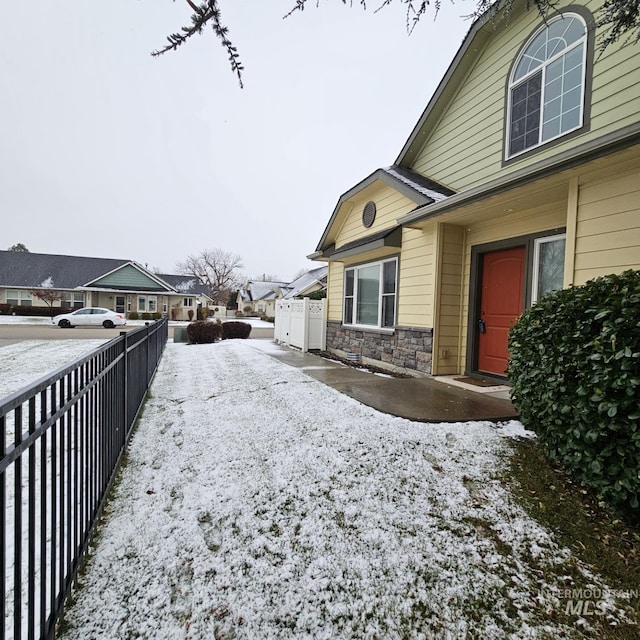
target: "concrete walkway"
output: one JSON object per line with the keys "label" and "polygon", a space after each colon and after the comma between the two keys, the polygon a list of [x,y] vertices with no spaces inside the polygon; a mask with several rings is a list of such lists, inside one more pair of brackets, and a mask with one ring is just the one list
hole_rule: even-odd
{"label": "concrete walkway", "polygon": [[440,381],[434,378],[397,378],[382,376],[323,358],[313,354],[304,353],[270,343],[265,350],[271,356],[291,366],[302,369],[306,374],[382,412],[422,422],[460,422],[486,420],[495,421],[517,419],[517,414],[511,402],[503,391],[497,394],[485,393]]}

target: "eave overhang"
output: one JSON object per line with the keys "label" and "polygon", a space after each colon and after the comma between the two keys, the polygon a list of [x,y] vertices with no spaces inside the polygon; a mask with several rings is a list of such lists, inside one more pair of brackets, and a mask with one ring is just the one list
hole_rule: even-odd
{"label": "eave overhang", "polygon": [[399,225],[418,228],[426,221],[461,207],[559,173],[640,144],[640,121],[612,133],[610,133],[559,153],[553,157],[545,159],[512,172],[506,175],[463,192],[453,195],[442,201],[420,207],[396,220]]}
{"label": "eave overhang", "polygon": [[329,259],[337,261],[356,256],[373,251],[390,247],[397,248],[401,248],[402,242],[402,228],[398,226],[359,239],[344,245],[335,250],[329,255]]}

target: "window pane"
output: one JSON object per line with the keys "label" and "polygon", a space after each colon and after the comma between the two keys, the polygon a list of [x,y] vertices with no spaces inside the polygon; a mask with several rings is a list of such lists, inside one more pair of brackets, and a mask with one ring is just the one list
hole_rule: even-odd
{"label": "window pane", "polygon": [[382,311],[383,315],[381,323],[383,327],[391,327],[395,325],[395,295],[384,295],[382,301]]}
{"label": "window pane", "polygon": [[383,265],[383,293],[387,294],[390,293],[395,293],[396,281],[396,264],[395,260],[393,261],[385,262]]}
{"label": "window pane", "polygon": [[510,136],[510,154],[517,153],[538,144],[539,140],[541,88],[542,74],[538,73],[512,91],[512,117]]}
{"label": "window pane", "polygon": [[561,289],[563,284],[564,267],[565,247],[566,242],[565,238],[555,240],[539,242],[539,249],[537,271],[538,269],[538,278],[536,295],[536,299],[538,299],[548,292]]}
{"label": "window pane", "polygon": [[375,266],[360,268],[357,274],[358,280],[357,293],[356,322],[359,324],[374,325],[378,326],[379,284],[380,271],[379,264]]}
{"label": "window pane", "polygon": [[349,297],[344,299],[344,317],[343,322],[347,324],[353,323],[353,297]]}
{"label": "window pane", "polygon": [[543,141],[545,140],[549,140],[560,135],[561,118],[557,117],[545,123],[543,127],[542,136]]}
{"label": "window pane", "polygon": [[[513,71],[512,79],[509,133],[509,155],[514,155],[575,129],[582,125],[582,97],[585,71],[583,62],[586,28],[582,20],[574,15],[552,20],[546,28],[539,32],[524,50]],[[544,73],[544,87],[541,86]]]}
{"label": "window pane", "polygon": [[354,288],[354,271],[355,270],[351,269],[346,271],[345,282],[345,296],[353,296]]}

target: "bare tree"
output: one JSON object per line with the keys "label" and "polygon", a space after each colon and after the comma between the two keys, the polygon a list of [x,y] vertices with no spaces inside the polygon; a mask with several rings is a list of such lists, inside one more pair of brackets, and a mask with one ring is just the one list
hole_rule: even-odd
{"label": "bare tree", "polygon": [[209,289],[211,298],[218,303],[227,300],[231,291],[238,289],[242,281],[242,277],[239,271],[243,266],[241,256],[216,248],[209,250],[203,250],[199,254],[188,256],[186,260],[178,264],[176,268],[181,274],[191,276],[195,278]]}
{"label": "bare tree", "polygon": [[[168,51],[175,50],[193,36],[202,33],[207,25],[211,25],[215,35],[220,41],[228,56],[232,71],[238,77],[239,85],[243,87],[242,76],[243,67],[238,52],[229,37],[229,28],[222,22],[219,0],[202,0],[198,5],[192,0],[185,0],[193,12],[191,16],[191,24],[174,33],[167,36],[168,44],[161,48],[152,52],[152,56],[159,56]],[[640,42],[640,0],[606,0],[596,17],[598,26],[604,27],[600,42],[600,49],[603,50],[609,45],[624,37],[629,41]],[[406,25],[408,32],[412,31],[423,16],[431,11],[436,17],[443,0],[377,0],[376,12],[391,4],[404,4],[406,11]],[[469,17],[476,18],[484,14],[496,13],[504,8],[510,10],[513,0],[475,0],[475,6]],[[556,0],[530,0],[542,17],[546,19],[556,8]],[[310,0],[291,0],[296,3],[284,17],[287,18],[297,11],[303,11],[307,6]],[[366,9],[368,0],[340,0],[344,5],[353,6],[354,2]],[[320,0],[311,0],[311,4],[319,5]]]}

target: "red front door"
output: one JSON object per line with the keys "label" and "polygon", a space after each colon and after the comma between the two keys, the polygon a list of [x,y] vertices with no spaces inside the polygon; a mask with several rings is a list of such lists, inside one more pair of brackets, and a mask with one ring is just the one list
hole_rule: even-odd
{"label": "red front door", "polygon": [[523,302],[525,247],[510,249],[487,253],[482,256],[482,274],[480,304],[480,316],[478,326],[478,371],[505,376],[508,356],[508,331],[522,312]]}

